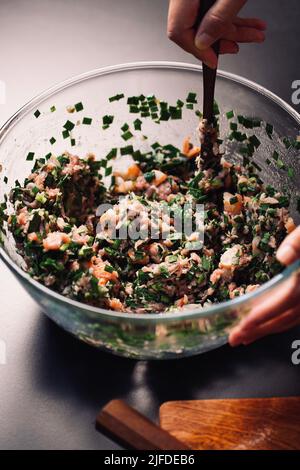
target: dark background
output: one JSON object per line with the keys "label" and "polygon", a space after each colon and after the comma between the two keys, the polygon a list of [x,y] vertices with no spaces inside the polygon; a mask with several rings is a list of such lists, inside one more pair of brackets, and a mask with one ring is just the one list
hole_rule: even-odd
{"label": "dark background", "polygon": [[[0,263],[0,338],[7,344],[7,365],[0,365],[0,449],[113,449],[119,447],[94,430],[94,420],[99,409],[110,399],[120,397],[153,419],[157,418],[160,404],[168,400],[229,397],[254,397],[300,395],[300,368],[291,364],[291,342],[300,338],[300,329],[295,329],[285,334],[267,338],[251,346],[232,349],[227,346],[201,356],[169,362],[138,362],[119,358],[94,350],[66,334],[46,318],[4,266]],[[173,60],[195,62],[197,61],[168,41],[166,35],[167,0],[0,0],[0,52],[1,62],[0,79],[7,83],[7,103],[0,106],[0,119],[1,123],[22,104],[43,89],[70,76],[101,66],[140,60]],[[243,15],[258,16],[269,22],[267,41],[262,45],[245,45],[238,56],[222,56],[220,68],[242,75],[267,87],[291,104],[291,82],[299,78],[299,0],[249,0]]]}

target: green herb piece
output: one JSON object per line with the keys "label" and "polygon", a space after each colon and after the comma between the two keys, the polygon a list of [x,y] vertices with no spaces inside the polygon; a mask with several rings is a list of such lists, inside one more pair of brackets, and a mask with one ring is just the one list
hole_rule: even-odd
{"label": "green herb piece", "polygon": [[34,112],[34,115],[37,119],[41,114],[41,113],[38,109]]}
{"label": "green herb piece", "polygon": [[184,106],[184,102],[182,100],[178,99],[176,105],[177,103],[177,107],[182,108]]}
{"label": "green herb piece", "polygon": [[249,137],[249,141],[252,143],[255,148],[258,148],[261,144],[260,140],[254,135],[253,135]]}
{"label": "green herb piece", "polygon": [[140,110],[138,106],[134,105],[130,105],[129,110],[130,113],[134,113],[136,114],[140,112]]}
{"label": "green herb piece", "polygon": [[230,125],[230,129],[234,131],[237,131],[238,127],[237,123],[231,122]]}
{"label": "green herb piece", "polygon": [[65,129],[62,133],[63,138],[65,139],[69,137],[70,135],[69,131]]}
{"label": "green herb piece", "polygon": [[75,104],[74,107],[77,113],[78,112],[79,112],[83,110],[84,108],[82,102],[79,102]]}
{"label": "green herb piece", "polygon": [[[172,120],[182,119],[182,112],[181,108],[173,107],[175,106],[170,106],[169,109],[170,116]],[[161,117],[160,118],[161,120]]]}
{"label": "green herb piece", "polygon": [[105,170],[105,176],[110,176],[112,173],[112,167],[107,167]]}
{"label": "green herb piece", "polygon": [[282,140],[283,143],[286,149],[289,149],[292,145],[291,140],[286,137],[285,136]]}
{"label": "green herb piece", "polygon": [[91,125],[92,121],[92,118],[86,117],[84,117],[82,121],[82,124],[87,125]]}
{"label": "green herb piece", "polygon": [[112,148],[108,154],[107,154],[105,158],[108,160],[110,160],[114,158],[116,158],[117,154],[117,148]]}
{"label": "green herb piece", "polygon": [[268,123],[266,125],[266,132],[269,138],[272,139],[273,130],[274,128],[272,127],[274,126]]}
{"label": "green herb piece", "polygon": [[76,141],[75,138],[71,138],[71,142],[70,140],[71,144],[71,146],[75,146],[76,145]]}
{"label": "green herb piece", "polygon": [[193,103],[187,103],[186,106],[187,109],[193,110],[194,108],[194,107]]}
{"label": "green herb piece", "polygon": [[76,125],[72,122],[68,120],[67,120],[63,127],[68,131],[71,131],[75,126]]}
{"label": "green herb piece", "polygon": [[188,97],[187,95],[186,101],[187,103],[191,103],[196,104],[197,102],[197,94],[193,92],[189,92]]}
{"label": "green herb piece", "polygon": [[124,138],[122,139],[126,141],[132,138],[133,136],[133,134],[129,131],[126,132],[121,135],[121,137]]}
{"label": "green herb piece", "polygon": [[149,171],[151,172],[146,172],[144,175],[145,180],[149,183],[151,183],[151,182],[155,177],[155,172],[153,171]]}
{"label": "green herb piece", "polygon": [[218,116],[220,113],[219,107],[217,102],[218,101],[214,100],[213,109],[213,114],[216,116]]}
{"label": "green herb piece", "polygon": [[238,198],[239,197],[235,196],[231,198],[230,199],[229,201],[230,205],[236,204],[238,202]]}
{"label": "green herb piece", "polygon": [[133,154],[134,150],[132,145],[127,146],[122,148],[120,148],[120,152],[122,156],[125,155],[129,154]]}
{"label": "green herb piece", "polygon": [[49,141],[52,146],[56,141],[57,140],[53,137],[51,137]]}
{"label": "green herb piece", "polygon": [[122,131],[125,132],[129,129],[129,126],[126,122],[121,128]]}
{"label": "green herb piece", "polygon": [[234,111],[232,110],[226,113],[227,120],[228,119],[232,119],[234,116]]}
{"label": "green herb piece", "polygon": [[290,178],[294,177],[294,169],[291,167],[289,167],[287,173]]}
{"label": "green herb piece", "polygon": [[8,182],[8,177],[6,176],[4,176],[3,180],[6,185]]}
{"label": "green herb piece", "polygon": [[139,119],[137,119],[133,122],[135,130],[141,130],[142,121]]}
{"label": "green herb piece", "polygon": [[121,94],[117,94],[109,98],[109,102],[119,101],[120,99],[124,98],[124,94],[122,92]]}
{"label": "green herb piece", "polygon": [[52,113],[56,111],[56,107],[54,105],[50,107],[50,112]]}
{"label": "green herb piece", "polygon": [[35,153],[33,152],[29,152],[26,158],[27,161],[32,161],[34,158]]}

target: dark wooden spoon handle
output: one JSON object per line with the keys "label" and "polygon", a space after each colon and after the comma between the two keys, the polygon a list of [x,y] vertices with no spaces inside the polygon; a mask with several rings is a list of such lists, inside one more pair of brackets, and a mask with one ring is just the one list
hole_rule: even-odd
{"label": "dark wooden spoon handle", "polygon": [[[203,63],[203,118],[207,119],[208,123],[212,124],[214,121],[214,99],[215,89],[216,73],[216,69],[212,69]],[[215,2],[215,0],[201,0],[200,5],[199,11],[196,23],[196,27],[200,24],[202,20],[205,15]],[[220,44],[218,40],[212,46],[217,56],[219,55],[219,48]]]}

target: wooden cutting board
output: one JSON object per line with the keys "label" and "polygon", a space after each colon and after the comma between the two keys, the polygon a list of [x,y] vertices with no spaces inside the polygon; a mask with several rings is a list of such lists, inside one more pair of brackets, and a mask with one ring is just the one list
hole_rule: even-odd
{"label": "wooden cutting board", "polygon": [[282,398],[231,399],[198,400],[165,402],[160,408],[160,425],[165,430],[194,450],[207,450],[211,449],[218,450],[227,449],[244,450],[263,450],[300,449],[300,397]]}

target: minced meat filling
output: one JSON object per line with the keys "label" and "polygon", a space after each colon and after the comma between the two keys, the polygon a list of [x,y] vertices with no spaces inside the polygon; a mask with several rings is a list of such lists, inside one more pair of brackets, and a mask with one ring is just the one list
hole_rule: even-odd
{"label": "minced meat filling", "polygon": [[[57,157],[53,155],[43,163],[38,161],[22,186],[17,186],[11,191],[10,200],[14,207],[14,214],[9,216],[8,224],[15,238],[19,252],[25,259],[31,276],[46,286],[68,297],[102,308],[124,312],[160,312],[223,301],[253,291],[281,270],[275,256],[278,247],[286,235],[296,227],[287,209],[289,201],[272,187],[264,185],[254,168],[230,163],[219,152],[216,133],[211,132],[212,146],[211,155],[200,153],[200,147],[193,146],[188,139],[184,140],[181,156],[187,163],[182,171],[175,170],[170,163],[162,167],[158,160],[135,161],[123,171],[115,170],[113,184],[109,189],[103,183],[100,165],[93,155],[83,158],[67,153]],[[199,249],[200,231],[196,229],[187,235],[178,233],[174,220],[187,204],[204,203],[204,244]],[[131,229],[138,218],[140,227],[149,236],[117,238],[111,224],[117,228],[118,234],[124,225]],[[207,131],[206,122],[200,124],[200,141],[202,145]],[[157,220],[150,215],[162,208],[169,209]],[[100,204],[109,204],[109,208],[98,214]]]}

